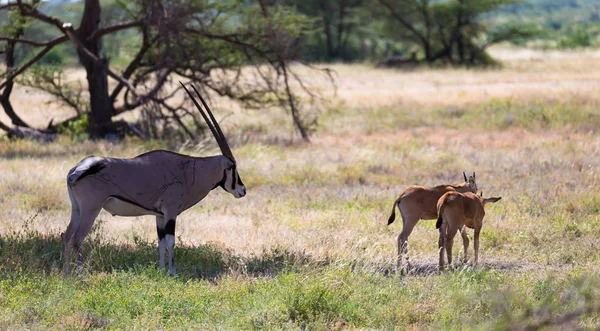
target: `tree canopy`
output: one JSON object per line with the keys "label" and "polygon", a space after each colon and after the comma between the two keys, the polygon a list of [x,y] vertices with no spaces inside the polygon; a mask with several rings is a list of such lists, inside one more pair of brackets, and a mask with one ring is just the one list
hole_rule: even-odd
{"label": "tree canopy", "polygon": [[[565,32],[556,43],[557,47],[593,46],[597,41],[593,29],[595,20],[600,22],[600,7],[591,0],[560,1],[556,0],[404,0],[169,0],[87,0],[71,1],[11,0],[0,4],[0,61],[0,104],[12,123],[0,123],[0,129],[10,131],[14,127],[29,127],[9,101],[15,83],[45,90],[73,111],[73,116],[59,123],[49,123],[46,132],[54,132],[82,120],[89,135],[99,137],[127,132],[156,138],[167,128],[174,126],[188,138],[195,138],[202,126],[188,110],[190,103],[175,103],[180,89],[175,80],[197,84],[203,93],[219,95],[241,103],[246,107],[278,106],[288,112],[296,130],[307,141],[317,119],[305,109],[317,98],[293,69],[299,64],[338,61],[370,61],[386,65],[411,64],[475,66],[496,63],[487,52],[488,46],[502,42],[523,43],[558,24],[557,13],[568,12],[588,15],[590,21],[559,28]],[[66,82],[63,70],[68,66],[82,66],[87,72],[87,84]],[[143,120],[135,124],[113,121],[115,116],[135,109],[141,110]],[[543,20],[535,15],[543,11],[549,19]]]}
{"label": "tree canopy", "polygon": [[[174,103],[174,96],[181,90],[177,84],[172,84],[176,79],[197,84],[201,91],[210,91],[254,107],[271,104],[281,106],[289,111],[295,126],[305,140],[309,138],[311,121],[303,117],[297,98],[289,83],[300,78],[291,71],[288,64],[299,57],[300,36],[307,28],[305,16],[296,14],[294,8],[283,6],[270,6],[260,3],[253,4],[242,1],[174,1],[144,0],[110,3],[105,7],[114,13],[102,15],[104,7],[99,0],[84,0],[79,25],[45,13],[43,4],[36,0],[10,2],[0,6],[0,13],[8,18],[0,28],[0,40],[3,44],[6,69],[0,76],[0,85],[2,106],[14,125],[28,127],[11,106],[9,97],[15,81],[47,91],[74,110],[75,114],[71,121],[88,114],[87,131],[96,138],[118,133],[122,128],[111,120],[116,115],[135,109],[141,109],[148,118],[147,123],[178,124],[191,138],[195,135],[182,118],[191,114],[186,108],[186,103]],[[55,48],[68,44],[74,48],[79,63],[87,72],[87,93],[83,94],[83,86],[65,85],[60,67],[39,67]],[[131,56],[119,66],[111,65],[102,40],[110,36],[117,38],[120,33],[130,33]],[[45,29],[53,29],[55,34],[39,40],[27,31],[35,24],[42,24]],[[144,133],[140,129],[128,127],[141,135],[156,135],[156,128]],[[56,130],[58,125],[50,123],[48,130]],[[18,51],[21,47],[28,49],[22,56]],[[109,77],[117,82],[109,88]],[[1,123],[0,128],[8,129],[8,125]]]}

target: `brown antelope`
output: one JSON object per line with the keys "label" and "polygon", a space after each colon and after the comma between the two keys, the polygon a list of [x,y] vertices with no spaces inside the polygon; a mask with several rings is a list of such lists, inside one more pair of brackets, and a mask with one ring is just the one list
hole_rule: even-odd
{"label": "brown antelope", "polygon": [[410,269],[410,263],[407,252],[407,241],[414,227],[420,219],[428,220],[437,218],[437,201],[447,192],[453,191],[464,192],[477,192],[477,187],[475,177],[475,172],[468,178],[463,171],[464,183],[453,185],[449,184],[432,187],[428,187],[412,185],[406,188],[399,196],[394,203],[392,212],[388,220],[388,225],[394,222],[395,218],[395,208],[398,207],[403,220],[403,228],[398,238],[398,249],[397,268],[401,268],[403,256],[406,254],[407,260],[407,265]]}
{"label": "brown antelope", "polygon": [[454,192],[446,192],[439,200],[437,204],[438,218],[436,225],[440,232],[439,243],[439,265],[440,271],[444,266],[444,250],[446,251],[449,265],[452,263],[452,252],[453,240],[457,231],[460,231],[463,239],[464,253],[463,262],[467,263],[467,252],[469,240],[466,234],[466,227],[474,229],[474,265],[478,264],[479,240],[479,236],[482,226],[482,221],[485,215],[484,205],[488,203],[494,203],[501,199],[501,197],[484,198],[473,193],[469,192],[464,193]]}
{"label": "brown antelope", "polygon": [[237,163],[219,126],[208,106],[194,86],[197,95],[206,109],[207,116],[190,91],[182,84],[185,90],[201,114],[215,138],[223,155],[207,157],[194,157],[163,150],[151,151],[130,159],[110,158],[90,156],[84,159],[68,172],[67,186],[72,206],[71,220],[66,230],[62,235],[64,264],[63,273],[69,274],[70,247],[72,243],[77,253],[77,268],[81,271],[83,264],[82,248],[84,239],[90,231],[99,212],[104,209],[114,216],[131,216],[154,215],[156,220],[159,254],[159,268],[165,269],[165,250],[168,250],[168,265],[170,274],[175,274],[174,261],[175,227],[177,216],[200,201],[213,189],[221,187],[235,197],[240,198],[246,196],[246,189],[237,171]]}

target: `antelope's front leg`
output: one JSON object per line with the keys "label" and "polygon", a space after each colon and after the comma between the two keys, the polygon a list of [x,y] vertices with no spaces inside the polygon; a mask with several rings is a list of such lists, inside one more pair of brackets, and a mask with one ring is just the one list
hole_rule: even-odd
{"label": "antelope's front leg", "polygon": [[160,216],[156,216],[156,222],[158,239],[159,261],[159,268],[163,270],[165,269],[165,264],[164,260],[166,247],[165,229],[166,223],[165,225],[164,217]]}
{"label": "antelope's front leg", "polygon": [[157,216],[156,219],[158,239],[159,259],[159,265],[160,269],[165,269],[165,251],[168,251],[168,268],[171,275],[175,275],[174,260],[175,229],[176,222],[175,218],[170,218],[163,216]]}
{"label": "antelope's front leg", "polygon": [[165,231],[165,236],[168,252],[168,266],[170,275],[175,275],[174,258],[175,232],[176,220],[174,217],[166,222]]}

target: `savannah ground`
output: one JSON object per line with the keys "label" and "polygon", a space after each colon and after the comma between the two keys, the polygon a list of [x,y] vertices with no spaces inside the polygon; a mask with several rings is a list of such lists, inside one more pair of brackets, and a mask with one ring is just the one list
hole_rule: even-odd
{"label": "savannah ground", "polygon": [[[238,200],[219,189],[177,219],[176,278],[159,272],[155,225],[153,217],[115,218],[102,211],[85,245],[86,275],[62,277],[60,233],[67,225],[71,208],[65,186],[66,172],[87,154],[129,158],[153,148],[167,148],[195,155],[217,154],[215,147],[177,146],[131,140],[123,143],[93,142],[74,143],[68,137],[47,146],[30,142],[0,142],[0,309],[0,329],[41,328],[195,328],[341,329],[345,328],[418,329],[504,328],[549,325],[564,328],[600,326],[600,252],[600,135],[600,52],[552,53],[497,49],[494,54],[504,61],[504,68],[480,70],[452,69],[382,70],[363,65],[333,65],[338,80],[336,95],[323,77],[312,76],[310,86],[329,95],[330,102],[320,118],[320,127],[309,144],[290,140],[288,118],[277,111],[234,111],[222,124],[231,141],[249,195]],[[437,232],[434,221],[420,221],[409,240],[410,256],[415,268],[408,273],[393,273],[401,221],[385,226],[396,195],[409,184],[435,185],[462,181],[462,171],[476,171],[478,184],[485,196],[503,196],[502,201],[487,207],[481,239],[480,267],[457,264],[454,270],[437,273]],[[44,95],[21,87],[14,92],[14,104],[29,122],[42,124],[61,113]],[[224,102],[214,101],[218,117],[229,113]],[[453,254],[460,256],[462,249],[457,235]]]}

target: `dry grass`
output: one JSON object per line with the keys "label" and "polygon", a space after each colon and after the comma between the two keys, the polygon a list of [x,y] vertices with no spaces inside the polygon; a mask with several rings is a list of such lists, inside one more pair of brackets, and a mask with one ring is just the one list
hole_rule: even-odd
{"label": "dry grass", "polygon": [[[599,53],[561,54],[519,54],[500,49],[506,60],[504,68],[484,71],[450,70],[385,71],[358,65],[334,65],[338,78],[338,92],[333,107],[324,114],[322,126],[311,144],[276,144],[268,143],[290,136],[280,128],[268,127],[284,118],[269,111],[244,113],[229,120],[231,127],[252,127],[245,133],[254,138],[234,148],[241,175],[248,187],[248,196],[238,201],[219,189],[178,219],[177,236],[181,245],[212,244],[244,257],[258,256],[276,247],[307,256],[316,261],[349,261],[362,270],[390,270],[394,264],[399,225],[384,226],[396,195],[408,184],[432,185],[461,181],[463,171],[476,171],[479,185],[486,195],[503,196],[502,201],[488,208],[483,228],[480,259],[485,269],[498,272],[513,280],[523,278],[519,288],[528,293],[528,285],[551,278],[564,279],[566,274],[599,272],[597,248],[600,244],[600,139],[595,122],[578,118],[578,112],[597,110],[600,87],[600,71],[596,64]],[[44,233],[58,233],[66,228],[70,211],[64,179],[68,169],[89,154],[131,157],[153,147],[132,141],[118,145],[102,142],[73,145],[64,140],[52,145],[0,142],[0,209],[4,218],[0,223],[0,234],[18,231],[27,223]],[[536,101],[544,109],[561,105],[560,120],[551,120],[546,126],[508,125],[486,126],[487,112],[478,113],[479,107],[494,98],[501,104],[495,109],[505,117],[505,104],[500,102],[508,97],[515,103],[511,109],[516,117],[520,106]],[[102,233],[106,240],[129,245],[140,239],[155,241],[154,221],[151,217],[115,218],[102,211]],[[411,258],[424,274],[434,270],[436,263],[437,232],[432,221],[420,221],[409,240]],[[408,306],[402,316],[411,315],[417,329],[432,325],[427,315],[436,311],[434,296],[422,284],[423,298],[420,305]],[[457,106],[464,114],[443,119],[437,111]],[[30,105],[32,114],[39,113],[37,99],[22,98],[18,105]],[[86,323],[84,314],[70,322]],[[326,86],[315,79],[312,84],[325,90]],[[399,125],[390,127],[389,120]]]}

